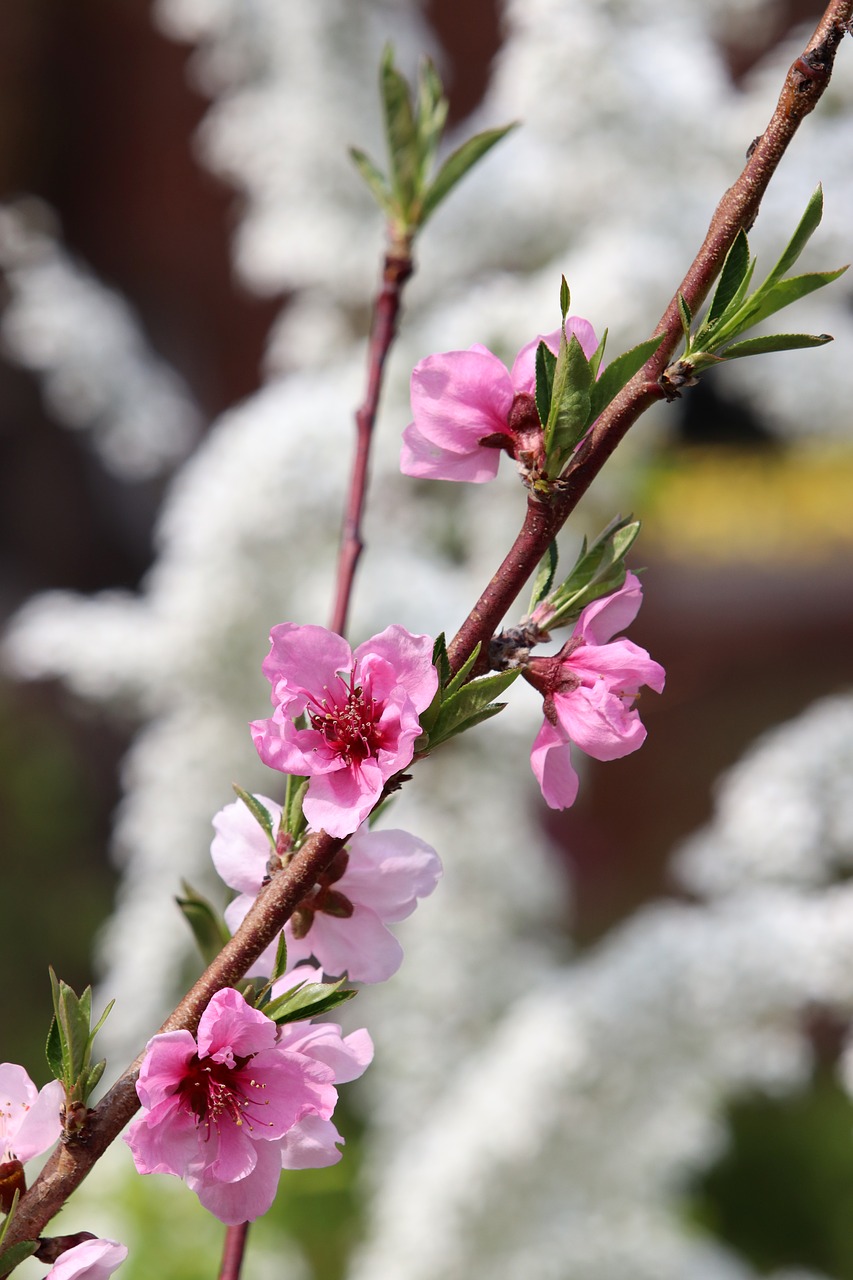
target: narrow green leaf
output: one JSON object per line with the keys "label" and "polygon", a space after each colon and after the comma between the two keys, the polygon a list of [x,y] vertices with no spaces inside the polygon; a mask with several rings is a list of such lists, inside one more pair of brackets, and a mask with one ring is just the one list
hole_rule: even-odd
{"label": "narrow green leaf", "polygon": [[649,339],[628,350],[606,365],[601,375],[591,388],[590,395],[589,422],[594,421],[605,408],[657,350],[663,340],[663,334]]}
{"label": "narrow green leaf", "polygon": [[433,651],[433,665],[437,668],[440,688],[444,688],[453,676],[448,659],[445,634],[441,632],[435,639]]}
{"label": "narrow green leaf", "polygon": [[447,684],[442,692],[442,704],[446,703],[462,686],[476,662],[481,650],[482,644],[478,642],[472,652],[465,661],[463,665]]}
{"label": "narrow green leaf", "polygon": [[395,206],[385,177],[366,153],[355,147],[350,147],[349,152],[350,156],[383,213],[387,217],[393,216],[395,212]]}
{"label": "narrow green leaf", "polygon": [[709,326],[722,317],[729,305],[736,296],[750,268],[750,260],[748,240],[745,232],[741,229],[735,239],[726,257],[705,324]]}
{"label": "narrow green leaf", "polygon": [[775,266],[767,277],[767,283],[781,280],[799,258],[810,238],[819,225],[822,218],[823,208],[823,199],[822,188],[819,184],[811,197],[804,213],[792,237]]}
{"label": "narrow green leaf", "polygon": [[47,1061],[51,1071],[56,1079],[61,1081],[65,1080],[63,1057],[58,1023],[55,1015],[52,1020],[47,1039],[45,1049]]}
{"label": "narrow green leaf", "polygon": [[106,1065],[106,1060],[102,1059],[89,1068],[84,1081],[82,1081],[83,1087],[82,1091],[83,1095],[83,1101],[85,1102],[99,1082],[103,1075]]}
{"label": "narrow green leaf", "polygon": [[232,789],[261,827],[274,851],[276,835],[274,822],[271,814],[256,796],[241,788],[237,783],[232,783]]}
{"label": "narrow green leaf", "polygon": [[564,323],[569,313],[571,297],[569,287],[567,283],[565,275],[561,276],[560,299],[560,307],[562,319]]}
{"label": "narrow green leaf", "polygon": [[679,292],[677,296],[677,301],[682,328],[686,345],[689,349],[690,343],[690,337],[692,321],[692,312],[684,296]]}
{"label": "narrow green leaf", "polygon": [[344,978],[333,984],[304,982],[299,986],[284,993],[264,1008],[264,1014],[278,1023],[306,1020],[320,1015],[351,999],[357,993],[355,989],[342,989]]}
{"label": "narrow green leaf", "polygon": [[410,215],[416,192],[416,178],[419,160],[418,146],[409,85],[394,65],[392,47],[386,46],[380,66],[380,86],[389,159],[389,177],[395,205],[405,219]]}
{"label": "narrow green leaf", "polygon": [[818,335],[802,334],[773,334],[744,340],[730,345],[721,354],[725,360],[779,351],[818,347],[825,345],[833,340],[832,336],[827,334]]}
{"label": "narrow green leaf", "polygon": [[[297,775],[287,775],[285,798],[283,809],[284,830],[295,839],[299,837],[307,825],[302,809],[303,803],[308,787],[308,779]],[[278,848],[274,840],[273,847]]]}
{"label": "narrow green leaf", "polygon": [[609,330],[605,329],[597,348],[591,357],[589,362],[594,378],[598,379]]}
{"label": "narrow green leaf", "polygon": [[557,358],[544,342],[540,342],[537,348],[535,359],[535,374],[536,378],[535,393],[536,405],[541,424],[544,428],[548,421],[552,398],[554,377]]}
{"label": "narrow green leaf", "polygon": [[537,605],[547,596],[551,589],[556,573],[558,562],[558,550],[556,540],[552,540],[545,554],[540,562],[533,584],[531,596],[527,612],[532,614]]}
{"label": "narrow green leaf", "polygon": [[273,983],[283,976],[286,971],[287,965],[287,951],[286,938],[283,930],[279,937],[277,946],[275,959],[270,979]]}
{"label": "narrow green leaf", "polygon": [[846,272],[847,265],[833,271],[810,273],[777,281],[768,288],[764,283],[744,305],[741,312],[742,318],[736,332],[741,332],[812,292],[832,282]]}
{"label": "narrow green leaf", "polygon": [[36,1252],[39,1245],[39,1241],[21,1241],[0,1252],[0,1274],[8,1274]]}
{"label": "narrow green leaf", "polygon": [[431,748],[439,744],[468,726],[468,722],[497,697],[507,689],[520,673],[516,670],[488,674],[465,685],[450,698],[443,703],[440,716],[431,736]]}
{"label": "narrow green leaf", "polygon": [[497,715],[508,705],[504,702],[493,702],[480,711],[475,713],[462,723],[453,728],[441,741],[445,742],[461,733],[474,728]]}
{"label": "narrow green leaf", "polygon": [[545,433],[546,447],[550,467],[552,457],[557,454],[558,462],[574,447],[588,426],[591,394],[594,381],[591,368],[576,335],[572,334],[567,346],[561,349],[555,372],[553,393],[548,423]]}
{"label": "narrow green leaf", "polygon": [[220,913],[186,881],[182,881],[183,896],[175,898],[175,902],[189,925],[204,961],[207,965],[219,954],[231,935]]}
{"label": "narrow green leaf", "polygon": [[475,164],[516,125],[511,124],[500,128],[488,130],[476,135],[465,142],[445,160],[426,192],[420,210],[419,225],[423,225],[432,214],[440,203]]}
{"label": "narrow green leaf", "polygon": [[115,1000],[111,999],[106,1006],[100,1018],[92,1030],[89,1037],[89,1043],[90,1049],[96,1035],[104,1024],[108,1016],[112,1010],[115,1004]]}
{"label": "narrow green leaf", "polygon": [[416,109],[416,128],[419,150],[419,166],[417,178],[418,193],[424,190],[434,162],[439,142],[446,123],[449,104],[443,92],[441,81],[431,60],[427,58],[422,61],[418,77],[418,97]]}

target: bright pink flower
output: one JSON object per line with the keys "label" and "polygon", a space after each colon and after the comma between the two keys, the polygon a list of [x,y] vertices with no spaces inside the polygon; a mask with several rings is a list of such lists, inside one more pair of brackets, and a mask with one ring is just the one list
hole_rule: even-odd
{"label": "bright pink flower", "polygon": [[[211,1212],[230,1226],[264,1214],[274,1199],[282,1166],[300,1167],[301,1140],[295,1126],[327,1128],[337,1100],[335,1066],[255,1008],[251,1008],[236,990],[226,989],[213,996],[199,1023],[197,1039],[187,1031],[167,1032],[149,1040],[136,1088],[143,1108],[124,1134],[139,1173],[170,1173],[182,1178]],[[339,1156],[325,1148],[329,1163]]]}
{"label": "bright pink flower", "polygon": [[[290,967],[313,956],[332,974],[347,974],[354,981],[381,982],[397,971],[402,960],[402,948],[385,924],[402,920],[414,911],[418,899],[431,894],[441,873],[440,859],[428,844],[401,830],[370,831],[364,828],[352,836],[322,878],[284,927]],[[242,921],[261,886],[270,852],[267,837],[242,800],[227,805],[212,819],[216,834],[210,849],[214,864],[223,881],[241,894],[226,908],[225,919],[233,933]],[[275,944],[260,957],[248,975],[269,975],[275,957]],[[274,802],[262,796],[258,798],[278,823],[282,809]]]}
{"label": "bright pink flower", "polygon": [[22,1066],[3,1062],[0,1066],[0,1164],[14,1159],[23,1163],[44,1152],[59,1139],[62,1128],[60,1114],[65,1098],[63,1086],[58,1080],[51,1081],[39,1091]]}
{"label": "bright pink flower", "polygon": [[626,627],[635,618],[642,600],[642,586],[634,574],[628,573],[623,587],[610,596],[594,601],[581,612],[571,639],[555,657],[531,659],[522,674],[544,695],[545,719],[531,750],[531,766],[549,806],[556,809],[569,807],[577,797],[578,779],[571,764],[570,746],[572,742],[594,758],[604,761],[619,758],[640,748],[647,734],[633,705],[642,684],[660,693],[664,687],[665,671],[647,652],[626,639],[611,640],[612,636]]}
{"label": "bright pink flower", "polygon": [[127,1257],[128,1251],[127,1247],[114,1241],[103,1239],[90,1239],[82,1242],[65,1251],[47,1274],[44,1280],[105,1280],[114,1273]]}
{"label": "bright pink flower", "polygon": [[[283,623],[271,629],[272,648],[262,667],[272,686],[273,717],[250,725],[255,745],[264,763],[285,773],[307,776],[311,779],[304,804],[305,817],[313,828],[341,838],[354,832],[379,800],[385,781],[412,761],[415,741],[420,734],[419,715],[429,706],[437,687],[437,674],[432,662],[433,641],[394,624],[353,651],[342,637],[318,626]],[[293,721],[304,714],[309,726],[299,729]]]}
{"label": "bright pink flower", "polygon": [[[535,415],[535,357],[539,342],[544,341],[555,354],[559,351],[560,334],[559,330],[527,344],[517,355],[511,371],[489,350],[478,343],[465,351],[452,351],[426,357],[416,365],[411,378],[411,401],[414,420],[404,431],[400,470],[412,477],[481,483],[495,478],[502,448],[516,455],[518,443],[511,418],[514,407],[521,420]],[[566,336],[576,335],[587,358],[591,357],[598,345],[591,324],[580,317],[566,319]]]}

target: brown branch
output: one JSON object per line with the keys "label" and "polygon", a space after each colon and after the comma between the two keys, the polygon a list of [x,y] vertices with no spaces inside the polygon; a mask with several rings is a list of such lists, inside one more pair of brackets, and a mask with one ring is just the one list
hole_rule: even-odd
{"label": "brown branch", "polygon": [[[515,543],[447,649],[452,671],[458,671],[479,641],[486,655],[489,641],[557,533],[630,427],[664,393],[657,382],[681,341],[682,331],[676,293],[654,331],[665,336],[656,353],[599,417],[566,472],[557,491],[547,498],[530,497],[524,523]],[[755,220],[762,197],[802,119],[813,110],[829,82],[837,48],[853,17],[853,0],[832,0],[801,56],[790,67],[776,108],[764,133],[752,144],[743,172],[718,204],[703,244],[678,289],[695,314],[706,297],[740,229],[748,229]]]}
{"label": "brown branch", "polygon": [[370,452],[382,383],[384,364],[396,334],[403,287],[413,272],[413,262],[408,246],[397,240],[385,256],[381,287],[375,302],[368,349],[368,383],[364,402],[356,414],[357,439],[342,530],[336,582],[336,597],[329,629],[344,636],[356,567],[364,546],[360,530],[366,495]]}
{"label": "brown branch", "polygon": [[[322,832],[310,835],[292,861],[263,888],[235,934],[163,1024],[159,1033],[180,1029],[195,1032],[199,1019],[214,993],[239,981],[254,961],[278,935],[287,920],[344,843]],[[4,1248],[24,1240],[35,1240],[139,1107],[135,1085],[142,1057],[141,1053],[90,1114],[88,1125],[79,1136],[58,1147],[31,1188],[23,1195],[4,1241]]]}

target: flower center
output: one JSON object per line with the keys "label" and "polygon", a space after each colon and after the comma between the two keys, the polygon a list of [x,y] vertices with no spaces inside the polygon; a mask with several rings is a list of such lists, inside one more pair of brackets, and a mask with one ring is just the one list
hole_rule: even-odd
{"label": "flower center", "polygon": [[268,1100],[259,1095],[264,1087],[246,1075],[244,1070],[252,1056],[236,1059],[234,1068],[207,1058],[200,1059],[196,1056],[189,1065],[186,1075],[181,1085],[181,1094],[196,1118],[197,1127],[204,1127],[208,1139],[213,1128],[218,1134],[223,1117],[241,1127],[245,1119],[249,1130],[253,1128],[251,1117],[246,1114],[249,1106],[268,1105]]}
{"label": "flower center", "polygon": [[355,683],[355,669],[347,679],[338,675],[339,688],[332,690],[325,686],[326,699],[314,701],[314,708],[307,711],[312,727],[321,733],[328,746],[349,765],[376,755],[382,740],[377,721],[380,713],[375,701],[362,686]]}

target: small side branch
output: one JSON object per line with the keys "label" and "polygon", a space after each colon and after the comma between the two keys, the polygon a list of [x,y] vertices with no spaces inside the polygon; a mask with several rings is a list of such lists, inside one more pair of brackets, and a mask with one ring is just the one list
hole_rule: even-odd
{"label": "small side branch", "polygon": [[245,1253],[249,1227],[250,1223],[246,1222],[241,1224],[227,1227],[221,1265],[218,1280],[240,1280],[242,1265]]}
{"label": "small side branch", "polygon": [[547,498],[529,500],[525,521],[514,545],[447,649],[451,667],[456,673],[479,642],[487,653],[489,641],[553,539],[631,426],[663,393],[658,381],[683,338],[677,298],[680,291],[694,314],[700,309],[740,229],[748,230],[756,218],[760,202],[802,119],[813,110],[830,80],[836,51],[853,18],[853,0],[831,0],[803,53],[790,67],[776,108],[765,132],[754,142],[741,175],[719,202],[702,246],[653,333],[665,336],[656,353],[599,417],[565,473],[560,488]]}
{"label": "small side branch", "polygon": [[335,602],[329,626],[332,631],[344,636],[356,568],[364,546],[361,525],[366,497],[370,454],[386,358],[396,335],[403,288],[413,271],[413,260],[407,248],[394,246],[387,254],[384,261],[381,287],[375,303],[368,349],[368,378],[365,399],[355,416],[357,439],[342,530],[336,584]]}

